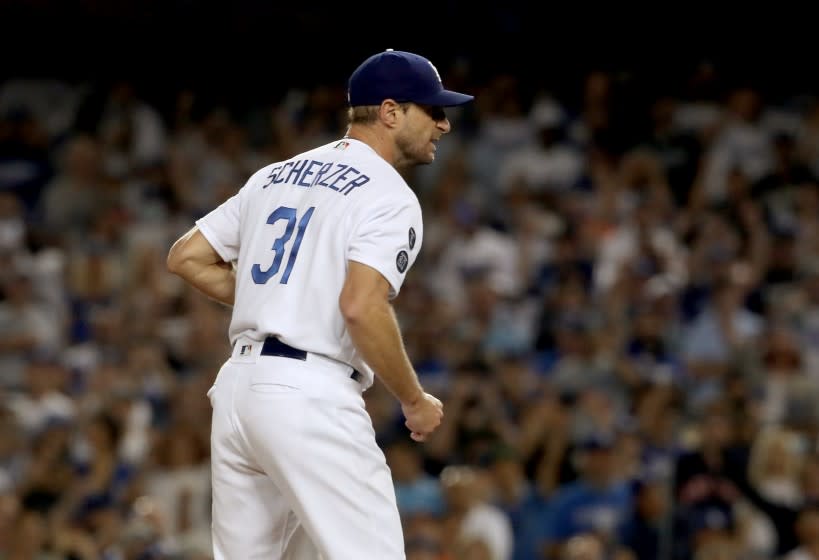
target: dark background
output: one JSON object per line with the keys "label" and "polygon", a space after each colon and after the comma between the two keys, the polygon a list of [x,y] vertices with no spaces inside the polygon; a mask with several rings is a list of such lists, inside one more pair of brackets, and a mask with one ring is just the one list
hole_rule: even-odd
{"label": "dark background", "polygon": [[635,5],[550,4],[517,0],[462,2],[451,0],[412,3],[320,2],[283,3],[240,0],[229,2],[182,0],[107,1],[103,0],[0,0],[2,76],[54,77],[69,80],[107,81],[124,75],[143,84],[143,91],[159,87],[204,86],[214,94],[253,101],[277,94],[293,86],[343,82],[362,57],[386,48],[416,51],[434,60],[443,71],[457,61],[468,61],[475,78],[507,71],[526,77],[530,83],[557,90],[570,88],[591,68],[615,69],[642,81],[640,89],[679,89],[692,68],[704,61],[716,64],[727,79],[761,88],[769,98],[819,90],[819,73],[812,70],[812,32],[804,28],[812,18],[784,7],[761,14],[746,5],[732,7],[689,4]]}

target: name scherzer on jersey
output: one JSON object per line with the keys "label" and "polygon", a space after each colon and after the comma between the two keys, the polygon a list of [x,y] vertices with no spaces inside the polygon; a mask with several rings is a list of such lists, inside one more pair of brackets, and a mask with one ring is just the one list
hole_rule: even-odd
{"label": "name scherzer on jersey", "polygon": [[365,388],[373,383],[373,372],[358,355],[346,330],[337,301],[346,278],[348,260],[360,262],[379,271],[390,283],[390,298],[396,296],[421,247],[423,233],[421,209],[417,198],[398,172],[364,143],[351,139],[343,139],[300,154],[289,160],[272,164],[254,173],[238,193],[196,222],[202,233],[223,260],[236,263],[236,293],[229,333],[231,345],[242,335],[261,342],[269,334],[296,348],[326,356],[351,365],[364,375]]}

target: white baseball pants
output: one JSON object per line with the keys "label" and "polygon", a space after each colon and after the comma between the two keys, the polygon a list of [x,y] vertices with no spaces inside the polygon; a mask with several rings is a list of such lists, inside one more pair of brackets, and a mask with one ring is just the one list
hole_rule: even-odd
{"label": "white baseball pants", "polygon": [[308,354],[306,361],[282,357],[259,356],[261,343],[239,340],[231,358],[224,364],[208,394],[213,408],[211,442],[212,486],[212,531],[215,560],[405,560],[404,543],[391,475],[381,449],[377,446],[371,420],[365,408],[360,384],[349,377],[352,368],[321,356]]}

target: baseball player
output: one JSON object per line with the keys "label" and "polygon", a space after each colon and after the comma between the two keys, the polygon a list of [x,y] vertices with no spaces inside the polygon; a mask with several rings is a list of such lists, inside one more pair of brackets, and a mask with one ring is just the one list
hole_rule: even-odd
{"label": "baseball player", "polygon": [[424,56],[390,50],[369,57],[350,76],[348,87],[350,125],[346,137],[258,170],[238,193],[203,218],[171,247],[167,267],[206,295],[233,307],[229,336],[234,348],[208,393],[213,408],[211,444],[213,507],[212,529],[215,559],[243,560],[258,559],[388,560],[405,559],[402,530],[391,477],[361,396],[376,374],[400,402],[412,439],[422,442],[441,423],[442,402],[423,390],[406,353],[390,300],[398,295],[406,274],[416,259],[423,240],[422,213],[417,199],[398,170],[434,161],[437,141],[451,129],[443,107],[465,104],[473,97],[444,89],[436,68]]}

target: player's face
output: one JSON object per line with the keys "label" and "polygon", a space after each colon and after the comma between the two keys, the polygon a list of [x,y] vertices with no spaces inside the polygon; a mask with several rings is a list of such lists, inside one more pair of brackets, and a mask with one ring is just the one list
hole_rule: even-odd
{"label": "player's face", "polygon": [[405,117],[403,128],[396,138],[396,144],[401,153],[401,158],[409,165],[428,164],[434,161],[438,141],[442,136],[450,131],[451,126],[442,107],[435,107],[413,104],[409,104]]}

